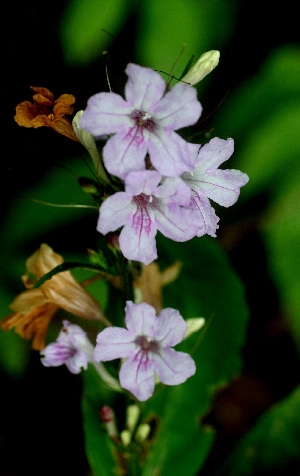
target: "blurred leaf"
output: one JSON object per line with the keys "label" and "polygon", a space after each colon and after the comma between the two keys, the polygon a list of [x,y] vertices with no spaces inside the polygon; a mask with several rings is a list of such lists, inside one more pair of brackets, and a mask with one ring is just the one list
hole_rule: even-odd
{"label": "blurred leaf", "polygon": [[[169,74],[174,63],[181,51],[184,43],[186,47],[183,55],[176,65],[172,73],[179,78],[187,62],[186,58],[190,58],[194,54],[196,59],[207,50],[216,49],[221,50],[226,43],[234,27],[236,8],[234,2],[227,0],[215,0],[211,2],[195,0],[186,1],[182,0],[151,1],[145,0],[140,3],[137,38],[135,43],[137,61],[141,64]],[[167,79],[167,74],[162,76]],[[223,20],[226,15],[226,21]]]}
{"label": "blurred leaf", "polygon": [[207,319],[206,327],[175,348],[189,352],[196,361],[197,370],[195,375],[179,386],[158,389],[154,397],[145,403],[146,415],[151,416],[156,415],[158,422],[157,437],[144,465],[143,476],[149,476],[153,474],[166,474],[191,476],[196,475],[206,458],[213,442],[213,432],[209,429],[201,427],[201,419],[209,407],[212,398],[218,386],[228,383],[241,369],[240,350],[244,342],[248,314],[243,287],[227,261],[212,239],[195,239],[188,243],[175,243],[160,237],[159,256],[162,263],[169,266],[176,258],[183,262],[183,267],[179,278],[164,289],[164,306],[178,309],[185,319],[199,314]]}
{"label": "blurred leaf", "polygon": [[119,33],[125,22],[131,12],[134,0],[86,0],[82,1],[74,0],[70,0],[65,10],[61,21],[60,30],[60,39],[63,51],[65,61],[70,64],[84,65],[88,64],[102,55],[102,51],[108,48],[113,39],[111,35],[115,36]]}
{"label": "blurred leaf", "polygon": [[300,121],[300,48],[295,45],[284,45],[272,52],[263,65],[257,75],[244,82],[235,92],[231,92],[216,114],[214,123],[215,129],[215,134],[224,138],[230,136],[234,138],[236,143],[236,150],[232,160],[234,167],[240,169],[251,177],[249,183],[243,192],[243,196],[259,192],[264,188],[274,189],[282,179],[282,174],[289,173],[290,167],[298,161],[300,150],[300,137],[299,133]]}
{"label": "blurred leaf", "polygon": [[230,456],[222,471],[218,474],[229,476],[237,476],[281,474],[299,474],[293,471],[300,466],[300,454],[299,450],[300,432],[300,386],[293,393],[267,411],[258,421],[250,431],[237,446]]}
{"label": "blurred leaf", "polygon": [[297,167],[290,169],[290,173],[284,179],[277,190],[274,198],[274,202],[270,207],[261,223],[261,228],[266,244],[270,270],[274,280],[278,287],[281,300],[287,317],[289,322],[293,337],[295,338],[300,352],[300,259],[299,251],[300,235],[300,212],[299,208],[300,198],[300,165],[298,160]]}
{"label": "blurred leaf", "polygon": [[252,133],[252,129],[256,129],[261,121],[275,112],[280,108],[288,103],[300,100],[300,49],[298,45],[288,44],[275,48],[265,60],[257,74],[247,79],[234,90],[230,91],[226,99],[222,104],[215,115],[214,126],[223,133],[226,131],[226,135],[230,134],[234,137],[238,136],[247,139]]}
{"label": "blurred leaf", "polygon": [[300,235],[300,162],[300,49],[298,45],[283,45],[272,52],[256,75],[243,83],[235,92],[231,92],[216,115],[215,126],[215,133],[224,137],[229,135],[235,138],[235,153],[230,161],[232,166],[241,170],[249,175],[250,181],[241,193],[242,200],[259,193],[268,194],[270,208],[257,224],[263,232],[272,280],[277,284],[284,311],[290,320],[290,327],[300,349],[300,325],[299,321],[300,305],[300,264],[298,251]]}
{"label": "blurred leaf", "polygon": [[244,196],[268,190],[275,191],[282,181],[283,175],[290,174],[291,167],[297,167],[298,165],[300,150],[300,103],[295,105],[293,101],[287,104],[273,110],[269,117],[262,120],[252,130],[244,144],[238,152],[238,167],[249,175],[250,179],[249,183],[243,192]]}

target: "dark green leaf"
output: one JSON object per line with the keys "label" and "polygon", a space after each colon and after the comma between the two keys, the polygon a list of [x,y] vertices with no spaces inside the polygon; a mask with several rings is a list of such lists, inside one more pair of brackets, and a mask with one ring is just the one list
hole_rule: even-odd
{"label": "dark green leaf", "polygon": [[156,438],[144,466],[143,476],[149,476],[155,474],[166,474],[192,476],[196,475],[206,458],[213,442],[213,434],[211,430],[201,426],[201,419],[209,407],[212,398],[218,386],[223,385],[239,373],[241,366],[240,350],[244,342],[248,313],[244,297],[244,289],[224,256],[211,238],[194,239],[187,244],[171,242],[160,238],[159,256],[164,264],[171,264],[175,259],[183,262],[182,272],[177,280],[165,288],[163,306],[177,308],[185,319],[199,314],[207,319],[207,328],[185,340],[177,349],[190,352],[196,363],[197,369],[196,374],[181,385],[173,387],[158,388],[155,396],[145,403],[145,411],[148,417],[155,415],[158,420],[158,429]]}
{"label": "dark green leaf", "polygon": [[300,454],[299,450],[300,432],[300,386],[294,392],[266,412],[237,446],[224,466],[220,474],[226,476],[246,476],[280,474],[300,474],[292,471],[300,467]]}

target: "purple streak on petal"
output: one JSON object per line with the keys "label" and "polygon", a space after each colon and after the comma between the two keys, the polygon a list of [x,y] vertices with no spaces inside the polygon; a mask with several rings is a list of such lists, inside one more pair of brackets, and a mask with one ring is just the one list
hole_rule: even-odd
{"label": "purple streak on petal", "polygon": [[[131,212],[127,219],[127,222],[121,232],[119,239],[119,244],[122,252],[127,259],[136,260],[148,264],[157,258],[155,238],[157,231],[154,212],[150,202],[151,196],[143,194],[133,196],[131,204]],[[155,173],[154,174],[147,172],[147,180],[151,179],[149,184],[146,180],[146,174],[142,174],[142,186],[153,188],[160,177],[160,176]],[[133,184],[131,184],[131,188],[134,188]]]}
{"label": "purple streak on petal", "polygon": [[207,234],[213,237],[216,237],[216,230],[219,228],[218,225],[219,218],[216,216],[215,211],[211,205],[208,199],[205,195],[199,193],[195,190],[192,189],[191,207],[196,217],[196,222],[198,226],[197,236],[199,237]]}
{"label": "purple streak on petal", "polygon": [[160,313],[157,319],[154,324],[153,329],[153,338],[158,341],[162,347],[171,346],[175,346],[183,340],[187,326],[186,323],[180,314],[179,311],[171,308],[164,308]]}
{"label": "purple streak on petal", "polygon": [[132,219],[132,223],[124,226],[119,237],[119,243],[121,251],[126,258],[130,260],[140,261],[147,265],[157,258],[157,252],[155,238],[157,231],[154,218],[149,215],[150,208],[147,210],[137,210]]}
{"label": "purple streak on petal", "polygon": [[166,86],[165,82],[159,74],[151,69],[130,63],[127,66],[125,71],[128,76],[128,80],[125,87],[125,95],[127,102],[136,108],[151,113],[152,108],[160,101],[164,93]]}
{"label": "purple streak on petal", "polygon": [[191,161],[190,149],[185,141],[176,133],[172,131],[168,131],[160,129],[150,135],[149,144],[149,152],[152,164],[159,173],[168,177],[177,177],[182,173],[186,171],[193,170],[194,168]]}
{"label": "purple streak on petal", "polygon": [[177,83],[170,92],[167,93],[155,108],[154,115],[160,126],[167,129],[175,130],[192,125],[199,119],[203,108],[197,99],[197,92],[195,88],[183,83]]}
{"label": "purple streak on petal", "polygon": [[131,212],[131,203],[132,199],[130,195],[125,192],[118,192],[106,199],[102,204],[100,208],[99,214],[99,218],[97,226],[97,230],[101,233],[105,235],[109,232],[115,231],[119,228],[125,225]]}
{"label": "purple streak on petal", "polygon": [[111,137],[103,148],[103,157],[106,169],[112,174],[120,178],[124,179],[129,172],[143,170],[145,169],[145,157],[147,152],[148,132],[140,127],[134,126],[120,132]]}
{"label": "purple streak on petal", "polygon": [[131,125],[132,122],[129,116],[132,111],[132,107],[119,95],[114,93],[99,93],[93,96],[88,100],[87,107],[79,121],[79,126],[86,130],[87,130],[95,136],[99,136],[105,134],[109,134],[118,132]]}
{"label": "purple streak on petal", "polygon": [[194,360],[189,356],[191,355],[181,352],[176,351],[173,349],[168,347],[162,350],[159,354],[153,354],[153,365],[154,371],[157,375],[161,382],[168,385],[177,385],[182,383],[190,377],[195,374],[196,370],[196,366]]}
{"label": "purple streak on petal", "polygon": [[215,202],[225,207],[232,206],[238,199],[240,192],[240,187],[246,184],[249,179],[247,175],[237,170],[232,169],[230,170],[217,170],[209,174],[204,174],[201,183],[201,189],[206,196]]}
{"label": "purple streak on petal", "polygon": [[134,353],[135,346],[134,341],[134,337],[132,333],[127,330],[123,328],[115,327],[110,327],[112,328],[107,328],[100,332],[97,337],[97,341],[94,353],[94,358],[97,362],[113,360],[119,358],[125,358]]}
{"label": "purple streak on petal", "polygon": [[152,360],[146,355],[138,354],[126,360],[126,362],[122,365],[119,376],[121,386],[130,391],[134,395],[141,401],[144,401],[151,397],[154,391],[155,385],[154,374]]}

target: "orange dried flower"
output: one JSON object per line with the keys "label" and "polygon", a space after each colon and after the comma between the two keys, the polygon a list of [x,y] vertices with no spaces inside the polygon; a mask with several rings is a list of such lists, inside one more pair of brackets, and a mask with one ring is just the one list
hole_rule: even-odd
{"label": "orange dried flower", "polygon": [[75,103],[75,97],[70,94],[64,94],[55,100],[53,95],[47,88],[41,87],[30,87],[35,94],[33,96],[33,103],[25,101],[16,106],[16,111],[15,120],[20,126],[37,128],[44,126],[50,127],[59,133],[75,141],[79,142],[73,129],[71,121],[64,116],[72,114],[74,109],[72,105]]}
{"label": "orange dried flower", "polygon": [[42,244],[40,248],[31,256],[27,259],[26,263],[27,273],[22,276],[22,280],[27,290],[16,297],[10,306],[14,313],[6,317],[0,324],[3,330],[9,330],[14,327],[16,332],[24,338],[29,339],[33,337],[32,347],[36,350],[42,350],[45,345],[45,339],[48,327],[51,320],[55,313],[61,308],[77,316],[87,319],[105,321],[102,310],[96,300],[77,282],[69,271],[65,271],[57,274],[47,281],[37,289],[33,288],[34,283],[44,275],[55,267],[63,262],[63,258],[52,250],[47,244]]}

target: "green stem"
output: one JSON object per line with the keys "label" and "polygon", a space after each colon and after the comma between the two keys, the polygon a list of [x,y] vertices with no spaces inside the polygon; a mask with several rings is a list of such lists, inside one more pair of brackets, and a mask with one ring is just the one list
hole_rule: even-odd
{"label": "green stem", "polygon": [[123,391],[118,381],[110,375],[110,374],[105,368],[103,364],[94,361],[93,364],[97,372],[102,379],[109,387],[118,392],[123,392]]}
{"label": "green stem", "polygon": [[124,296],[125,302],[128,301],[133,301],[134,299],[133,284],[133,278],[132,273],[130,269],[130,263],[129,261],[124,259],[121,268],[121,275],[122,285]]}

